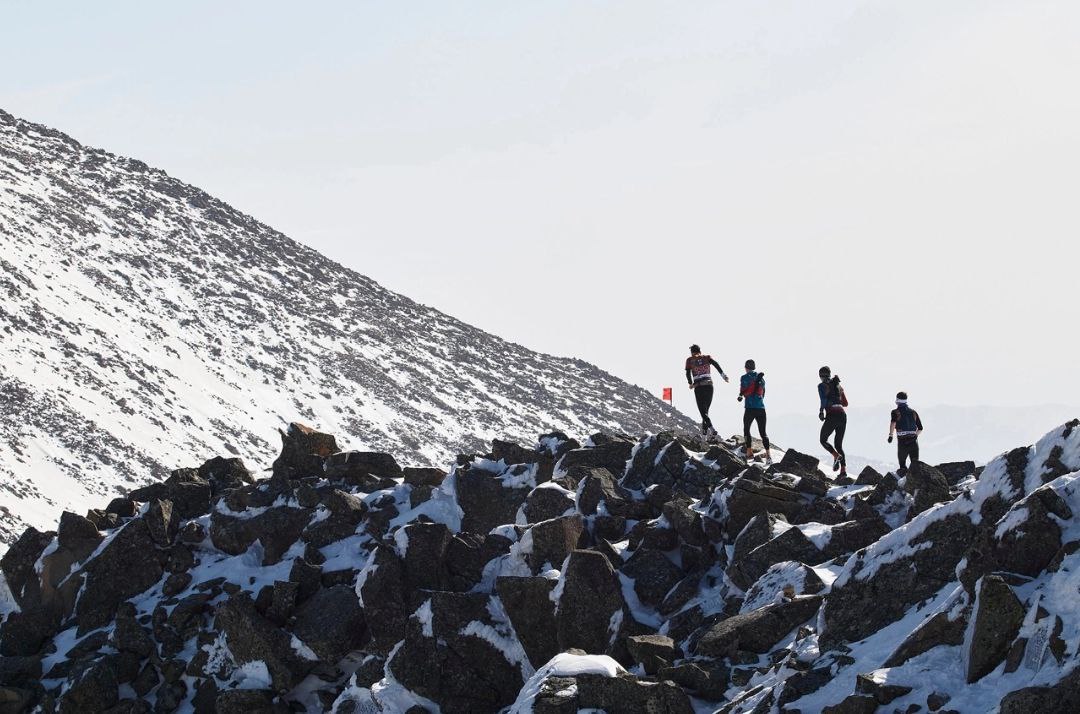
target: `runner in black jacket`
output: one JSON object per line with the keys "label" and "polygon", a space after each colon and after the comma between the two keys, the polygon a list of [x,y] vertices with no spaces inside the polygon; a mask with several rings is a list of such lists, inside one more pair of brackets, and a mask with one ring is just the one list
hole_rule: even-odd
{"label": "runner in black jacket", "polygon": [[888,442],[892,443],[895,434],[897,439],[898,449],[898,460],[901,472],[906,472],[909,457],[912,465],[919,460],[919,449],[918,438],[924,429],[919,414],[908,406],[907,392],[898,392],[896,399],[897,408],[891,411]]}

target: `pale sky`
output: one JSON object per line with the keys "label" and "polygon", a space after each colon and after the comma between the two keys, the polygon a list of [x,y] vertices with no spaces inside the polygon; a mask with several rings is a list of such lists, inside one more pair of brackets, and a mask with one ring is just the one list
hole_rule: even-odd
{"label": "pale sky", "polygon": [[[503,337],[541,351],[581,357],[649,389],[676,386],[676,405],[695,413],[681,371],[689,343],[698,342],[734,375],[749,356],[768,374],[770,410],[815,412],[816,368],[827,362],[842,376],[854,402],[882,405],[903,387],[918,405],[1080,404],[1080,312],[1077,295],[1080,168],[1080,4],[1074,1],[688,2],[155,2],[0,2],[0,108],[62,130],[81,141],[158,166],[391,288]],[[735,389],[720,388],[715,414],[736,416]]]}

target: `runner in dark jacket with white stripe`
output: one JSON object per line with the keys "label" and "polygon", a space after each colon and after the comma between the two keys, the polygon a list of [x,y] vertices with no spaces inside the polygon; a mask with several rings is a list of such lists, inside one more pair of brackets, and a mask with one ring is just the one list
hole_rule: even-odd
{"label": "runner in dark jacket with white stripe", "polygon": [[919,460],[919,449],[918,438],[924,429],[919,414],[908,406],[908,397],[906,392],[899,392],[896,397],[897,408],[891,411],[888,442],[892,443],[895,434],[897,439],[898,449],[898,460],[901,472],[905,472],[907,468],[907,462],[910,457],[912,465]]}

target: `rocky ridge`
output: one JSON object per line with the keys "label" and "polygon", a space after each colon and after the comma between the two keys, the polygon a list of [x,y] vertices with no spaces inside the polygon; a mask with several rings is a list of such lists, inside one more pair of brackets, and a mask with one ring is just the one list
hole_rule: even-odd
{"label": "rocky ridge", "polygon": [[[580,360],[540,354],[498,338],[395,293],[305,247],[213,197],[139,161],[81,145],[68,135],[0,112],[0,404],[0,551],[28,525],[46,529],[64,509],[80,511],[135,485],[166,477],[176,463],[192,462],[214,453],[271,461],[276,452],[277,430],[296,420],[318,423],[368,450],[390,450],[414,463],[436,465],[497,438],[527,439],[544,430],[645,432],[693,425],[654,396]],[[467,275],[460,289],[488,296],[506,288],[507,276]],[[535,315],[530,320],[571,320],[570,315]]]}
{"label": "rocky ridge", "polygon": [[287,431],[270,479],[255,480],[239,459],[217,457],[82,515],[64,513],[54,533],[27,529],[0,561],[6,592],[0,631],[0,701],[5,711],[114,712],[574,712],[862,712],[1075,711],[1080,698],[1080,421],[1072,421],[1030,446],[1014,449],[979,470],[969,464],[917,465],[904,475],[865,472],[840,484],[821,471],[814,458],[791,451],[768,470],[741,460],[734,442],[710,447],[662,432],[639,439],[597,433],[582,445],[560,433],[545,434],[532,448],[497,440],[486,454],[459,456],[448,471],[402,465],[388,453],[340,451],[335,437],[294,423]]}

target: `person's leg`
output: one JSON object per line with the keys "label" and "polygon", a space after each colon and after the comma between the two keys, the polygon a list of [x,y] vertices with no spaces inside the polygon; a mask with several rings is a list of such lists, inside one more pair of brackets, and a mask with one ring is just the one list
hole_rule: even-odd
{"label": "person's leg", "polygon": [[910,445],[909,451],[911,458],[911,464],[913,467],[915,463],[919,461],[919,445],[916,437],[912,441]]}
{"label": "person's leg", "polygon": [[750,429],[754,419],[753,410],[751,409],[745,409],[744,412],[743,422],[744,436],[744,448],[748,456],[752,454],[752,445]]}
{"label": "person's leg", "polygon": [[699,385],[693,389],[697,406],[702,419],[702,429],[703,433],[707,429],[708,421],[707,411],[708,407],[705,401],[705,396],[704,391],[706,387],[703,385]]}
{"label": "person's leg", "polygon": [[703,391],[700,397],[699,406],[703,419],[703,424],[706,430],[711,429],[713,426],[708,414],[714,394],[714,389],[713,385],[707,385],[698,389]]}
{"label": "person's leg", "polygon": [[907,456],[904,441],[898,438],[897,441],[897,455],[899,467],[899,470],[903,471],[906,467],[905,464]]}
{"label": "person's leg", "polygon": [[835,450],[839,455],[842,461],[842,468],[846,468],[846,459],[843,447],[843,442],[846,431],[847,417],[846,413],[840,412],[837,416],[835,427],[835,437],[834,442],[835,446]]}
{"label": "person's leg", "polygon": [[828,439],[833,434],[834,426],[831,414],[827,414],[825,420],[822,424],[819,437],[820,443],[827,452],[835,458],[838,454],[829,443]]}
{"label": "person's leg", "polygon": [[760,436],[767,455],[769,452],[770,444],[766,429],[767,417],[765,409],[759,409],[757,419]]}

